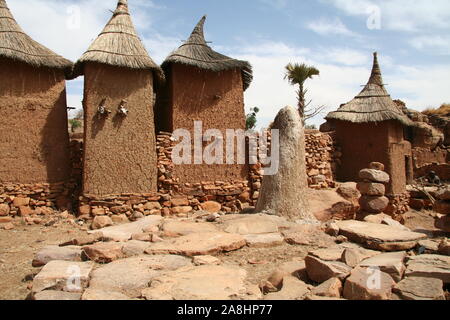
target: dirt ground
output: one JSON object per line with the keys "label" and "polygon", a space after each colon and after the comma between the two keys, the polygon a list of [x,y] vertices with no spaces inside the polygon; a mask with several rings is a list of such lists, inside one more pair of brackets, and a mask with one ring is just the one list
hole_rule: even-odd
{"label": "dirt ground", "polygon": [[[29,292],[27,288],[32,282],[33,277],[39,272],[40,268],[34,268],[30,265],[34,256],[42,247],[49,245],[56,245],[86,233],[84,229],[67,222],[61,222],[53,226],[31,225],[17,225],[14,230],[0,230],[0,300],[22,300],[26,298]],[[258,285],[262,279],[266,279],[280,264],[298,258],[304,258],[308,252],[318,248],[313,246],[295,246],[284,244],[278,247],[268,248],[251,248],[245,247],[240,250],[219,255],[225,264],[239,265],[247,271],[251,282]],[[435,237],[442,237],[441,233],[434,227],[434,217],[432,212],[424,212],[410,211],[406,217],[406,225],[410,228],[416,230],[422,230]]]}

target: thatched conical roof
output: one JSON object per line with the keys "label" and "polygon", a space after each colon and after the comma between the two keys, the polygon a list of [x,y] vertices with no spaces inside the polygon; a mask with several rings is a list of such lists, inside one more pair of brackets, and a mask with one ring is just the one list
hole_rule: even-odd
{"label": "thatched conical roof", "polygon": [[174,63],[184,64],[206,70],[217,72],[238,68],[242,70],[242,74],[244,86],[244,90],[248,88],[253,78],[251,65],[246,61],[236,60],[214,51],[207,43],[204,36],[204,24],[206,20],[206,15],[199,22],[186,42],[168,56],[161,66],[165,69],[169,64]]}
{"label": "thatched conical roof", "polygon": [[117,7],[112,17],[97,38],[77,62],[74,69],[74,77],[84,74],[83,66],[87,62],[94,62],[114,66],[135,69],[145,69],[152,70],[159,80],[163,78],[163,73],[159,66],[151,59],[141,40],[138,36],[129,12],[127,0],[119,0]]}
{"label": "thatched conical roof", "polygon": [[0,0],[0,57],[2,57],[26,63],[34,67],[45,67],[65,70],[66,72],[71,70],[72,62],[58,55],[49,49],[35,41],[24,32],[15,20],[8,7],[5,0]]}
{"label": "thatched conical roof", "polygon": [[326,118],[328,120],[337,120],[348,121],[354,123],[359,123],[380,122],[390,120],[397,120],[406,125],[411,125],[412,123],[391,98],[384,86],[380,67],[378,62],[377,53],[375,52],[372,72],[369,80],[367,84],[357,97],[346,104],[342,105],[337,111],[329,113]]}

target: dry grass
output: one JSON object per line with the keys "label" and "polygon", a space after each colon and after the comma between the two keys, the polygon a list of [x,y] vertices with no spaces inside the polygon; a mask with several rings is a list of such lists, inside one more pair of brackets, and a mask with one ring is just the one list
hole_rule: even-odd
{"label": "dry grass", "polygon": [[434,109],[428,109],[423,112],[425,114],[429,116],[433,115],[444,116],[450,116],[450,104],[448,103],[444,103],[440,108]]}

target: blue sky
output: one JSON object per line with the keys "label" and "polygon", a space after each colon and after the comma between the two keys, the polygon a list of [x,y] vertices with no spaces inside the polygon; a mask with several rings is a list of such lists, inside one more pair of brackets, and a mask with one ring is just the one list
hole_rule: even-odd
{"label": "blue sky", "polygon": [[[250,0],[246,1],[228,0],[170,0],[129,0],[129,5],[137,30],[152,58],[159,63],[186,39],[201,16],[207,14],[208,18],[205,28],[207,39],[215,50],[233,57],[248,60],[253,65],[255,80],[245,95],[246,109],[257,106],[261,109],[259,125],[268,125],[283,106],[296,104],[295,89],[283,80],[283,68],[289,62],[304,62],[316,66],[321,72],[320,76],[308,82],[309,94],[313,105],[325,105],[330,112],[355,96],[368,79],[371,67],[372,52],[378,51],[385,82],[393,98],[405,101],[409,108],[420,110],[450,101],[450,0]],[[117,0],[7,0],[8,5],[23,29],[35,39],[56,52],[74,61],[78,59],[106,24],[116,6]],[[70,106],[81,108],[83,78],[68,82],[68,100]],[[322,114],[309,122],[318,125],[324,121]]]}

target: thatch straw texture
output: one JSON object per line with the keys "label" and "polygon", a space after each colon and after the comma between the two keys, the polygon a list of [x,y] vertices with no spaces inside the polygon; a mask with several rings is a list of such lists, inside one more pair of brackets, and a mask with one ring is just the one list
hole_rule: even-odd
{"label": "thatch straw texture", "polygon": [[348,121],[354,123],[360,123],[379,122],[391,120],[396,120],[405,125],[412,125],[412,123],[391,98],[383,84],[382,76],[376,53],[374,53],[374,60],[372,72],[369,81],[360,94],[348,103],[341,106],[337,111],[329,113],[326,118],[328,120],[335,120]]}
{"label": "thatch straw texture", "polygon": [[35,41],[24,32],[15,20],[8,7],[5,0],[0,0],[0,57],[4,57],[10,59],[23,62],[36,67],[45,67],[65,70],[67,73],[72,67],[72,62],[58,55],[49,49]]}
{"label": "thatch straw texture", "polygon": [[167,59],[162,63],[162,68],[166,69],[170,63],[178,63],[196,67],[202,69],[217,72],[233,69],[241,69],[244,86],[244,91],[248,88],[253,80],[252,67],[247,61],[236,60],[216,52],[208,46],[204,36],[204,24],[206,20],[206,15],[199,22],[193,31],[189,39],[175,51],[171,53]]}
{"label": "thatch straw texture", "polygon": [[127,0],[119,0],[117,8],[114,12],[112,17],[103,30],[97,38],[83,55],[77,62],[74,69],[74,77],[84,74],[83,66],[87,62],[92,62],[133,69],[151,69],[160,81],[164,78],[162,70],[150,57],[142,42],[138,36],[129,12]]}

